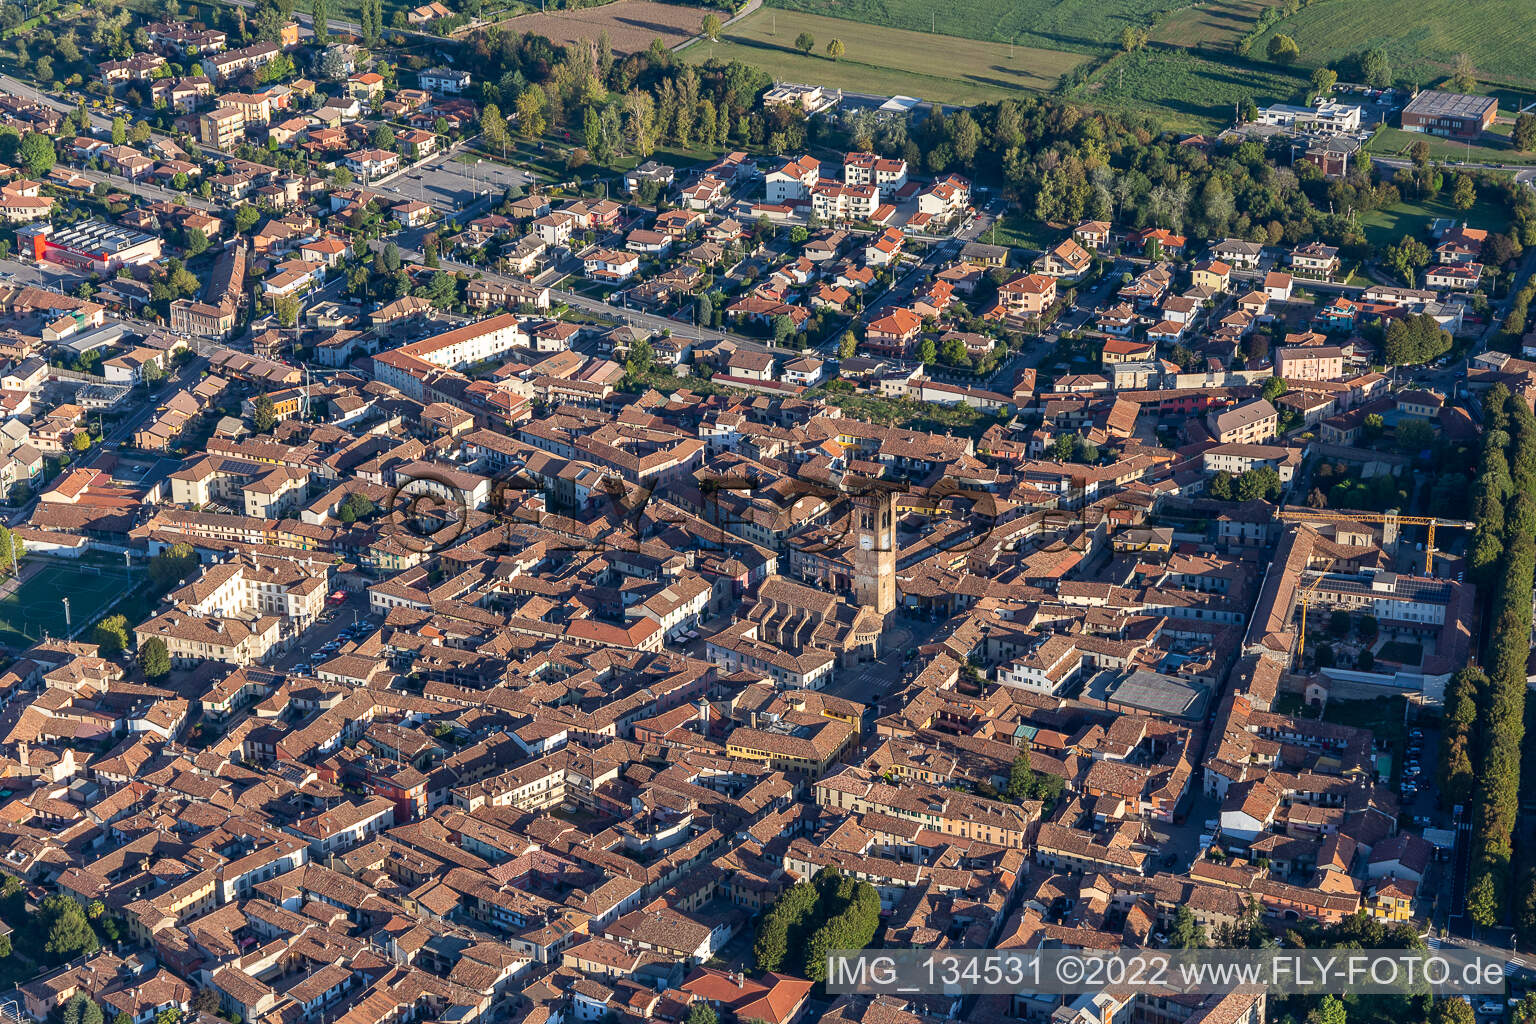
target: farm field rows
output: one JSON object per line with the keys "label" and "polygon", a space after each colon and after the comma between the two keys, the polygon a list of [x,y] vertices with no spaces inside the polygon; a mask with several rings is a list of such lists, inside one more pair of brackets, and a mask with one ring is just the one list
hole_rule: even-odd
{"label": "farm field rows", "polygon": [[[945,103],[966,104],[1005,97],[1019,90],[1045,90],[1054,87],[1061,76],[1086,58],[1076,54],[894,29],[791,11],[762,9],[728,27],[720,43],[698,42],[681,51],[684,59],[700,63],[710,59],[737,60],[760,67],[778,81],[813,83],[855,92],[889,96],[903,94]],[[803,30],[816,38],[816,49],[808,56],[794,49],[792,43]],[[844,41],[846,54],[835,62],[824,55],[826,43],[835,37]]]}
{"label": "farm field rows", "polygon": [[1175,46],[1233,51],[1238,40],[1251,29],[1263,8],[1277,5],[1277,0],[1217,0],[1198,6],[1189,6],[1176,11],[1158,22],[1151,36],[1153,42]]}
{"label": "farm field rows", "polygon": [[[645,50],[655,38],[661,38],[666,46],[672,47],[697,34],[704,17],[711,9],[704,7],[654,2],[650,0],[619,0],[602,6],[557,12],[525,14],[502,22],[502,28],[520,33],[530,32],[547,38],[558,45],[566,45],[581,39],[596,41],[606,30],[614,53],[627,54]],[[723,21],[728,14],[717,10]]]}
{"label": "farm field rows", "polygon": [[867,24],[924,33],[936,30],[951,36],[1085,52],[1099,52],[1119,46],[1120,33],[1125,27],[1145,25],[1168,6],[1167,0],[958,0],[940,5],[912,0],[771,0],[774,7],[841,18]]}
{"label": "farm field rows", "polygon": [[[1514,77],[1536,81],[1531,41],[1536,38],[1536,5],[1527,0],[1422,0],[1406,5],[1403,0],[1322,0],[1279,22],[1270,32],[1291,35],[1299,44],[1302,65],[1333,64],[1361,50],[1381,46],[1392,60],[1393,74],[1426,84],[1446,74],[1459,53],[1467,53],[1481,72],[1499,77]],[[1255,47],[1255,52],[1264,52],[1262,38]]]}
{"label": "farm field rows", "polygon": [[1202,132],[1231,123],[1235,105],[1250,97],[1261,106],[1276,102],[1295,102],[1307,84],[1300,75],[1248,65],[1225,64],[1181,51],[1149,49],[1120,57],[1097,74],[1092,81],[1074,93],[1074,98],[1108,107],[1151,109],[1170,125]]}

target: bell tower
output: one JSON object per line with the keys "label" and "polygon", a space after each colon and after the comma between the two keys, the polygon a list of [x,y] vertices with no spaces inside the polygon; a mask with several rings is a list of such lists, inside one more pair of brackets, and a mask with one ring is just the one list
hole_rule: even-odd
{"label": "bell tower", "polygon": [[884,617],[896,608],[895,572],[896,566],[894,533],[895,511],[895,496],[893,491],[877,488],[852,496],[855,542],[853,554],[853,589],[856,602],[861,606],[871,608]]}

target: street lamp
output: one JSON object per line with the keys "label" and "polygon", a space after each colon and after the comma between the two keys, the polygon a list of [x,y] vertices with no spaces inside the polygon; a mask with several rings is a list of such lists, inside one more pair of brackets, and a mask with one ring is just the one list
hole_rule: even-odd
{"label": "street lamp", "polygon": [[69,597],[62,597],[62,602],[66,618],[66,638],[72,631],[72,627],[70,601]]}

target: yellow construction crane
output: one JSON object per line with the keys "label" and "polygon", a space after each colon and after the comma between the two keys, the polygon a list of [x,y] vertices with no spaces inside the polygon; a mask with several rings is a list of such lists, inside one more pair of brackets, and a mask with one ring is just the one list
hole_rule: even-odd
{"label": "yellow construction crane", "polygon": [[1473,529],[1475,524],[1468,521],[1439,517],[1401,516],[1395,509],[1380,513],[1352,510],[1331,510],[1284,506],[1277,513],[1282,520],[1302,522],[1356,522],[1383,525],[1384,545],[1394,545],[1398,529],[1405,525],[1422,525],[1427,527],[1425,574],[1430,576],[1433,566],[1435,532],[1437,528],[1454,528]]}
{"label": "yellow construction crane", "polygon": [[1301,606],[1301,620],[1297,651],[1297,669],[1301,670],[1306,638],[1306,630],[1308,606],[1311,594],[1325,580],[1325,574],[1319,572],[1316,579],[1311,582],[1303,585],[1300,592],[1299,599]]}

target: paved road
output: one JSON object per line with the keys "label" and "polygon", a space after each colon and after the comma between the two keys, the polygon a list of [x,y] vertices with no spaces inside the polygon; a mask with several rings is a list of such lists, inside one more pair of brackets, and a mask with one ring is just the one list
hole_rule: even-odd
{"label": "paved road", "polygon": [[347,642],[338,635],[368,617],[369,610],[367,594],[349,594],[345,603],[338,607],[327,606],[327,613],[332,616],[328,622],[324,617],[298,636],[290,649],[275,660],[272,667],[280,671],[302,671],[325,660],[312,657],[318,652],[328,657],[334,656],[338,651],[321,652],[321,648],[333,642],[342,647]]}

